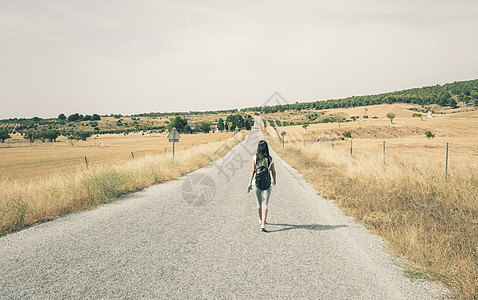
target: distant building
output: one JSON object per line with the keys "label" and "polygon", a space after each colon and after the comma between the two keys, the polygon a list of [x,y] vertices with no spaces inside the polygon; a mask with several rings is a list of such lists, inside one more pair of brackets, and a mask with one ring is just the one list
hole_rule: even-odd
{"label": "distant building", "polygon": [[212,131],[212,133],[216,133],[219,132],[217,126],[218,125],[210,125],[210,131]]}

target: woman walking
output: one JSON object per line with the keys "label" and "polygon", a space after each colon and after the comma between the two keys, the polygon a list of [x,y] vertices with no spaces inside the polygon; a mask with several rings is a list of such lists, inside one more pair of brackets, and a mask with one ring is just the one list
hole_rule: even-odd
{"label": "woman walking", "polygon": [[[257,199],[257,209],[262,232],[267,232],[265,227],[268,209],[268,204],[271,192],[271,186],[276,186],[276,174],[274,164],[270,155],[269,154],[269,148],[267,142],[262,140],[258,143],[256,155],[253,156],[252,161],[252,167],[248,189],[248,193],[252,188],[252,183],[255,176],[255,191]],[[271,179],[270,172],[272,172],[272,181]]]}

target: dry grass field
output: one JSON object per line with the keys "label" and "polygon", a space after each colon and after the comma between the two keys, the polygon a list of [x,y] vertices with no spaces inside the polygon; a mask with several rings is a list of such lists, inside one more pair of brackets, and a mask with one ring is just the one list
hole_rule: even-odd
{"label": "dry grass field", "polygon": [[[405,266],[409,275],[428,278],[448,284],[455,297],[462,299],[477,299],[478,293],[478,111],[438,114],[432,119],[413,118],[409,106],[403,104],[369,108],[369,112],[374,111],[381,118],[342,123],[340,130],[337,123],[310,125],[306,130],[299,125],[274,129],[268,126],[265,131],[266,137],[279,155],[305,176],[318,192],[326,198],[335,200],[343,210],[386,240],[392,253],[408,259],[411,263]],[[353,139],[353,155],[350,154],[350,139],[335,141],[332,149],[332,142],[310,142],[319,137],[339,136],[345,131],[351,131]],[[445,147],[447,141],[450,148],[448,180],[445,180]],[[283,150],[277,132],[287,131],[286,146]],[[397,115],[393,125],[384,116],[391,111]],[[428,129],[437,135],[432,139],[425,138],[424,133]],[[386,160],[384,163],[382,149],[383,141],[386,141]],[[351,113],[344,110],[344,114]]]}
{"label": "dry grass field", "polygon": [[[34,223],[55,218],[69,212],[84,210],[112,200],[121,195],[139,190],[157,183],[175,179],[183,175],[205,166],[223,155],[230,149],[244,139],[246,132],[242,132],[232,137],[228,134],[213,136],[203,134],[201,139],[191,137],[190,148],[178,151],[174,158],[169,154],[148,155],[132,160],[125,161],[113,159],[102,165],[93,166],[87,170],[70,173],[65,171],[45,177],[24,181],[0,181],[0,236]],[[111,139],[110,143],[114,141],[123,145],[124,138]],[[205,141],[209,139],[218,141],[200,145],[197,141]],[[17,150],[29,149],[29,147],[12,149]],[[72,148],[63,147],[68,150]]]}
{"label": "dry grass field", "polygon": [[[150,155],[172,153],[172,145],[167,138],[167,134],[130,134],[126,136],[122,134],[111,134],[94,136],[71,146],[66,138],[60,137],[57,142],[52,143],[36,141],[31,145],[18,134],[9,139],[4,144],[0,144],[0,155],[2,159],[0,163],[0,181],[29,181],[57,175],[75,173],[86,169],[85,156],[87,157],[89,167],[106,166],[132,160],[131,151],[136,159]],[[180,142],[175,144],[175,152],[178,153],[194,146],[226,140],[232,137],[233,133],[227,132],[225,133],[193,134],[181,134]]]}
{"label": "dry grass field", "polygon": [[[277,127],[275,131],[279,134],[282,130],[287,132],[285,142],[299,141],[307,143],[315,142],[320,138],[330,139],[331,137],[340,138],[344,132],[350,131],[353,139],[353,154],[377,152],[381,154],[383,150],[383,141],[386,141],[386,154],[416,155],[418,149],[424,150],[423,155],[429,158],[433,157],[439,162],[445,161],[446,143],[449,143],[450,164],[457,159],[478,158],[478,110],[451,113],[455,110],[445,110],[446,114],[435,114],[432,119],[426,119],[426,113],[423,119],[411,116],[417,111],[409,110],[417,105],[395,104],[393,105],[368,106],[368,116],[377,116],[379,119],[361,119],[353,122],[337,123],[311,124],[305,129],[301,126],[295,126]],[[345,117],[364,115],[364,107],[357,108],[328,110],[334,115],[341,115]],[[350,151],[350,138],[345,141],[334,140],[334,147]],[[392,124],[386,116],[387,112],[393,112],[396,116]],[[425,135],[425,131],[431,131],[436,137],[428,139]],[[272,130],[269,125],[266,130]]]}

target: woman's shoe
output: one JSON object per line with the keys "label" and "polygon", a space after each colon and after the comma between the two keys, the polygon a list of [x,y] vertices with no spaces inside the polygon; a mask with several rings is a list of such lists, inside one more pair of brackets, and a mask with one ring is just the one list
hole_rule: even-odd
{"label": "woman's shoe", "polygon": [[267,231],[264,225],[261,224],[261,228],[262,232],[267,232]]}

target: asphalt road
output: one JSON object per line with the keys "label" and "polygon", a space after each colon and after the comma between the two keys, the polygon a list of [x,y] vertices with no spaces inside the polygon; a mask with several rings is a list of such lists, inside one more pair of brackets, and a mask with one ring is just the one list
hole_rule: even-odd
{"label": "asphalt road", "polygon": [[383,241],[346,216],[330,201],[322,199],[301,177],[297,172],[273,154],[278,176],[269,204],[268,233],[262,233],[256,213],[255,193],[246,193],[251,158],[261,135],[260,131],[254,131],[225,157],[202,169],[176,180],[151,187],[90,211],[73,214],[0,238],[0,299],[125,298],[176,298],[301,299],[439,299],[444,289],[439,285],[405,277],[402,270],[394,263],[395,259],[386,253]]}

